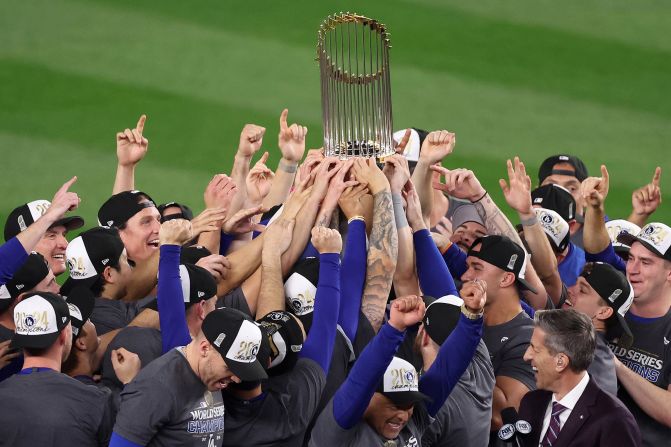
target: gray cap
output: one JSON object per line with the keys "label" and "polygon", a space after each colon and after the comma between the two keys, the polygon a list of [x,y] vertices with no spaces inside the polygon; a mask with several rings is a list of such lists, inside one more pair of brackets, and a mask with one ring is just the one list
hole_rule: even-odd
{"label": "gray cap", "polygon": [[452,224],[453,230],[456,230],[460,226],[467,222],[474,222],[479,224],[485,226],[484,222],[478,213],[475,207],[472,203],[452,198],[450,198],[450,204],[448,210],[448,217]]}

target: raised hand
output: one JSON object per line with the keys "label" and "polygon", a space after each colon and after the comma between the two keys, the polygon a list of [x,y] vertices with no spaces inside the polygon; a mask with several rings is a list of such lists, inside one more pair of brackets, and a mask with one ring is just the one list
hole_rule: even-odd
{"label": "raised hand", "polygon": [[449,170],[441,166],[431,166],[432,170],[439,173],[445,177],[445,183],[433,182],[433,188],[439,190],[446,192],[451,196],[459,199],[468,200],[475,202],[484,196],[486,192],[475,175],[472,170],[462,169]]}
{"label": "raised hand", "polygon": [[6,366],[11,363],[11,361],[17,357],[21,354],[21,350],[15,350],[10,347],[11,339],[6,341],[0,342],[0,370]]}
{"label": "raised hand", "polygon": [[637,215],[643,216],[646,218],[652,214],[657,209],[661,203],[662,199],[660,184],[661,174],[661,167],[656,167],[651,183],[650,183],[635,190],[632,194],[632,201],[633,213]]}
{"label": "raised hand", "polygon": [[280,129],[278,137],[278,145],[282,153],[282,157],[286,160],[292,162],[297,163],[302,159],[305,149],[305,138],[308,131],[307,127],[296,124],[295,123],[288,127],[287,123],[288,109],[284,109],[281,114],[280,119]]}
{"label": "raised hand", "polygon": [[340,233],[336,230],[321,226],[313,227],[311,233],[311,243],[320,254],[329,253],[341,253],[342,249],[342,238]]}
{"label": "raised hand", "polygon": [[76,176],[73,177],[62,185],[55,194],[51,202],[51,205],[45,214],[47,214],[55,220],[59,219],[67,212],[75,209],[80,205],[81,200],[75,192],[70,192],[69,189],[77,180]]}
{"label": "raised hand", "polygon": [[456,143],[456,135],[446,130],[442,130],[429,133],[422,144],[420,155],[420,160],[425,161],[429,164],[432,165],[441,161],[452,152]]}
{"label": "raised hand", "polygon": [[113,367],[117,377],[121,383],[126,384],[133,380],[140,370],[141,368],[141,361],[138,355],[121,347],[111,351],[111,359]]}
{"label": "raised hand", "polygon": [[[367,204],[372,206],[372,201],[364,201],[364,197],[367,195],[368,191],[367,185],[363,184],[358,184],[354,186],[347,187],[340,196],[338,203],[345,216],[348,220],[355,216],[367,216],[366,208]],[[371,210],[370,209],[372,215],[372,208]]]}
{"label": "raised hand", "polygon": [[484,280],[476,279],[472,281],[468,281],[464,283],[460,292],[461,297],[464,301],[464,304],[467,310],[477,314],[483,311],[486,301],[487,284]]}
{"label": "raised hand", "polygon": [[341,163],[336,157],[328,157],[323,159],[319,166],[314,170],[311,175],[314,179],[314,181],[312,193],[315,198],[321,201],[326,196],[330,181],[338,172]]}
{"label": "raised hand", "polygon": [[211,273],[218,283],[221,279],[225,279],[228,273],[231,268],[231,264],[229,260],[224,256],[216,254],[211,254],[213,255],[206,256],[200,259],[195,264],[202,267]]}
{"label": "raised hand", "polygon": [[397,330],[402,332],[408,327],[412,326],[422,321],[425,313],[425,305],[422,299],[413,295],[396,298],[391,304],[390,316],[388,323]]}
{"label": "raised hand", "polygon": [[323,152],[323,148],[321,149],[314,149],[308,150],[308,153],[304,161],[300,166],[297,173],[295,181],[296,184],[300,184],[300,183],[311,175],[313,169],[320,164],[323,159],[325,158]]}
{"label": "raised hand", "polygon": [[220,230],[226,217],[227,210],[224,208],[207,208],[197,216],[193,218],[191,222],[192,230],[192,237],[196,237],[205,232],[216,231]]}
{"label": "raised hand", "polygon": [[147,138],[143,134],[146,117],[147,116],[143,114],[139,119],[135,128],[131,129],[126,128],[123,132],[116,133],[117,152],[118,164],[122,166],[134,166],[143,159],[147,152],[149,143]]}
{"label": "raised hand", "polygon": [[250,158],[261,148],[263,137],[266,130],[265,128],[254,124],[246,124],[243,128],[240,137],[238,151],[238,155],[245,157]]}
{"label": "raised hand", "polygon": [[355,179],[361,183],[366,184],[372,195],[374,195],[385,190],[390,191],[390,186],[386,177],[377,165],[374,158],[370,158],[366,159],[362,158],[355,158],[354,163],[352,168],[354,173]]}
{"label": "raised hand", "polygon": [[174,219],[163,223],[162,223],[159,232],[159,240],[161,245],[182,245],[193,238],[192,226],[190,221],[183,219]]}
{"label": "raised hand", "polygon": [[358,185],[358,182],[354,180],[345,180],[354,162],[353,158],[342,162],[338,168],[336,173],[331,179],[328,187],[328,191],[322,203],[321,208],[323,211],[324,209],[328,215],[326,218],[330,220],[330,215],[337,205],[339,199],[346,188]]}
{"label": "raised hand", "polygon": [[209,183],[204,193],[204,200],[206,208],[220,208],[229,209],[230,205],[238,191],[233,179],[224,174],[216,174]]}
{"label": "raised hand", "polygon": [[313,188],[308,185],[312,179],[308,177],[300,184],[299,184],[289,197],[282,209],[282,216],[286,219],[294,219],[298,214],[300,210],[310,196]]}
{"label": "raised hand", "polygon": [[407,204],[406,213],[409,224],[413,231],[417,231],[426,228],[426,224],[423,218],[420,200],[416,190],[410,181],[406,186],[403,194]]}
{"label": "raised hand", "polygon": [[398,154],[404,154],[405,150],[406,147],[410,139],[411,135],[411,129],[409,128],[405,131],[404,135],[397,145],[395,145],[395,152]]}
{"label": "raised hand", "polygon": [[293,230],[295,223],[295,219],[286,219],[281,217],[266,228],[263,245],[263,250],[275,250],[280,254],[284,253],[290,246],[293,236]]}
{"label": "raised hand", "polygon": [[585,204],[593,208],[602,208],[609,191],[609,175],[605,165],[601,165],[601,177],[588,177],[581,183],[580,190],[580,196]]}
{"label": "raised hand", "polygon": [[273,171],[268,168],[266,164],[269,154],[268,152],[265,152],[252,168],[249,173],[246,179],[246,184],[249,202],[252,204],[261,204],[263,200],[269,193],[272,185],[272,181],[275,175]]}
{"label": "raised hand", "polygon": [[241,210],[226,220],[223,224],[222,229],[225,233],[233,235],[238,235],[247,233],[251,231],[264,231],[265,227],[252,221],[252,217],[256,215],[261,214],[266,211],[261,205],[258,206]]}
{"label": "raised hand", "polygon": [[511,160],[507,160],[508,183],[503,179],[499,179],[499,183],[503,192],[505,198],[509,206],[521,214],[529,214],[533,212],[532,208],[531,187],[531,180],[526,172],[524,163],[520,161],[519,157],[514,157],[514,167]]}
{"label": "raised hand", "polygon": [[398,154],[385,158],[385,164],[383,168],[383,172],[389,181],[391,192],[400,194],[406,184],[410,179],[411,176],[407,159],[403,156]]}

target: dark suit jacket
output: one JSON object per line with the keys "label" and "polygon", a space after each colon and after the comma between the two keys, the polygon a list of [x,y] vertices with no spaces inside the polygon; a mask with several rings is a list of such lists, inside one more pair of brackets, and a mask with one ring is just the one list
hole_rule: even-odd
{"label": "dark suit jacket", "polygon": [[[590,377],[588,384],[561,430],[553,447],[608,446],[627,447],[641,445],[641,435],[635,420],[627,408],[616,398],[600,389]],[[544,390],[535,390],[526,394],[520,403],[519,417],[532,425],[532,432],[525,436],[520,436],[523,446],[538,447],[545,414],[546,410],[552,399],[552,392]]]}

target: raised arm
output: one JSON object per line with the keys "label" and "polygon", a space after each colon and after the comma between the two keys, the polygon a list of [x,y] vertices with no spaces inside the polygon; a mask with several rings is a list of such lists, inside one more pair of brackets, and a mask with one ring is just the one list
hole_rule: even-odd
{"label": "raised arm", "polygon": [[582,182],[580,191],[585,205],[585,221],[583,225],[583,243],[586,253],[590,253],[595,254],[604,251],[611,243],[605,224],[605,200],[608,194],[609,186],[609,176],[605,165],[601,165],[601,169],[602,177],[589,177]]}
{"label": "raised arm", "polygon": [[661,178],[661,167],[656,167],[651,183],[643,186],[632,192],[632,212],[627,220],[641,227],[643,227],[648,219],[660,205],[662,200],[660,184]]}
{"label": "raised arm", "polygon": [[362,183],[366,183],[374,198],[374,213],[373,228],[370,236],[367,263],[367,273],[366,284],[362,300],[362,311],[369,321],[374,331],[378,331],[382,325],[385,309],[392,283],[398,254],[398,239],[389,183],[382,172],[377,166],[374,159],[356,159],[353,167],[356,179]]}
{"label": "raised arm", "polygon": [[116,133],[117,155],[118,162],[115,180],[113,188],[113,195],[125,191],[135,190],[135,166],[143,159],[147,152],[149,143],[147,138],[143,134],[146,117],[144,114],[139,119],[135,128]]}
{"label": "raised arm", "polygon": [[[237,192],[237,187],[232,179],[224,174],[216,174],[208,184],[204,192],[204,202],[206,208],[218,208],[226,210],[228,216],[228,211],[233,200]],[[204,246],[209,250],[211,254],[226,254],[220,251],[221,241],[221,230],[217,231],[202,233],[198,239],[198,244]],[[218,223],[220,228],[223,224],[223,221]]]}
{"label": "raised arm", "polygon": [[619,384],[624,387],[639,407],[648,415],[661,424],[671,428],[671,385],[668,385],[666,389],[661,388],[648,381],[625,365],[616,357],[615,360],[617,379]]}
{"label": "raised arm", "polygon": [[244,207],[247,199],[246,178],[249,173],[251,160],[253,156],[261,147],[266,128],[253,124],[246,124],[243,128],[241,132],[238,149],[235,156],[231,173],[231,177],[238,188],[238,192],[231,204],[229,211],[229,216],[235,214]]}
{"label": "raised arm", "polygon": [[428,134],[422,145],[419,158],[412,175],[412,180],[417,190],[424,216],[427,220],[431,214],[433,207],[432,172],[430,168],[437,163],[439,163],[452,152],[456,143],[456,134],[444,130],[434,131]]}

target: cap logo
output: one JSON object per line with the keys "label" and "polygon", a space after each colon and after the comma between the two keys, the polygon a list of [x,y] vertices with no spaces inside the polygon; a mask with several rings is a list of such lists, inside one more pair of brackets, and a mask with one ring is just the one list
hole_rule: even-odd
{"label": "cap logo", "polygon": [[564,155],[560,155],[559,158],[559,160],[566,161],[570,160],[569,159],[569,157]]}
{"label": "cap logo", "polygon": [[67,317],[61,317],[62,321],[62,323],[65,323],[67,321]]}
{"label": "cap logo", "polygon": [[26,286],[23,284],[18,284],[15,286],[17,290],[21,290]]}
{"label": "cap logo", "polygon": [[21,231],[25,231],[27,228],[24,218],[22,215],[20,215],[17,220],[20,230]]}
{"label": "cap logo", "polygon": [[302,348],[302,344],[298,345],[291,345],[290,347],[293,353],[294,352],[300,352]]}
{"label": "cap logo", "polygon": [[285,281],[285,294],[287,298],[287,303],[294,314],[300,316],[306,315],[312,313],[314,309],[314,303],[316,291],[316,287],[309,280],[299,273],[294,273]]}
{"label": "cap logo", "polygon": [[197,294],[199,298],[204,296],[205,294],[204,292],[200,291],[198,291]]}
{"label": "cap logo", "polygon": [[108,261],[109,263],[109,258],[106,258],[101,261],[103,265],[107,265]]}
{"label": "cap logo", "polygon": [[220,347],[222,343],[226,336],[224,333],[220,333],[214,341],[213,344],[217,346],[218,347]]}
{"label": "cap logo", "polygon": [[254,361],[258,352],[259,348],[259,343],[254,341],[244,341],[240,343],[238,350],[233,357],[233,360],[243,362],[249,363]]}
{"label": "cap logo", "polygon": [[16,333],[24,334],[39,333],[45,333],[49,328],[47,311],[36,311],[38,312],[31,313],[15,312],[15,316]]}
{"label": "cap logo", "polygon": [[622,289],[618,289],[615,289],[608,298],[608,300],[612,303],[614,303],[617,298],[622,294]]}
{"label": "cap logo", "polygon": [[243,320],[235,338],[232,343],[225,356],[225,358],[236,362],[249,363],[256,361],[256,356],[259,350],[262,337],[262,333],[259,327],[251,321]]}
{"label": "cap logo", "polygon": [[552,223],[554,219],[553,218],[550,214],[546,213],[541,216],[541,220],[545,223],[547,224],[551,224]]}
{"label": "cap logo", "polygon": [[416,384],[415,375],[414,371],[409,370],[402,368],[394,369],[390,370],[391,378],[391,385],[390,389],[385,391],[390,391],[411,390],[417,386]]}
{"label": "cap logo", "polygon": [[671,246],[671,233],[669,232],[669,228],[662,224],[651,223],[645,226],[638,237],[643,240],[651,244],[663,255],[668,251]]}
{"label": "cap logo", "polygon": [[539,204],[543,202],[543,198],[542,197],[538,197],[533,200],[534,205],[535,204]]}
{"label": "cap logo", "polygon": [[573,216],[574,212],[573,214],[573,203],[570,203],[569,206],[569,216]]}
{"label": "cap logo", "polygon": [[114,222],[113,220],[108,220],[107,222],[107,226],[109,227],[113,226]]}
{"label": "cap logo", "polygon": [[513,270],[516,262],[518,258],[518,256],[517,254],[513,254],[510,258],[509,263],[508,261],[507,267],[509,270]]}

